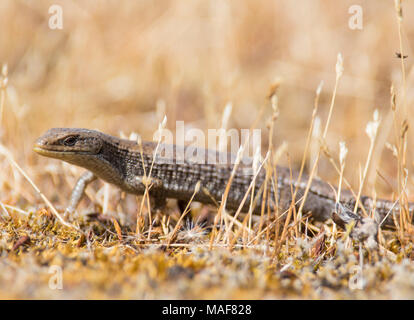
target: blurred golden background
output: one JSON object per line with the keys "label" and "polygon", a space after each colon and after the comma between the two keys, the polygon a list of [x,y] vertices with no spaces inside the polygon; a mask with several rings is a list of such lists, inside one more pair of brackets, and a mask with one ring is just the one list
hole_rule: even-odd
{"label": "blurred golden background", "polygon": [[[335,66],[338,52],[343,54],[344,74],[340,80],[327,142],[336,160],[340,141],[345,141],[349,150],[345,174],[356,188],[367,156],[369,143],[365,128],[375,109],[379,110],[382,123],[377,149],[373,161],[388,183],[378,178],[376,187],[381,195],[389,195],[397,184],[397,160],[384,142],[395,144],[398,131],[390,123],[390,84],[396,88],[398,124],[412,117],[414,96],[413,46],[414,32],[414,1],[403,1],[402,39],[405,74],[405,99],[403,90],[401,60],[395,56],[400,50],[398,20],[393,1],[358,1],[363,13],[362,30],[352,30],[349,26],[353,1],[271,1],[265,0],[243,1],[29,1],[2,0],[0,4],[0,63],[8,65],[8,83],[1,127],[2,141],[13,153],[18,161],[28,166],[34,163],[43,164],[51,160],[41,159],[30,151],[35,138],[51,127],[87,127],[113,134],[137,132],[149,140],[165,113],[168,118],[167,128],[174,130],[176,120],[184,120],[187,125],[205,130],[219,127],[224,106],[230,102],[233,106],[229,128],[250,128],[264,105],[266,109],[257,126],[263,130],[264,149],[268,141],[266,125],[271,115],[271,108],[266,96],[274,81],[280,82],[278,93],[280,115],[276,122],[275,146],[286,140],[293,167],[298,167],[302,157],[313,109],[316,87],[324,80],[318,113],[324,127],[335,82]],[[49,29],[49,7],[54,4],[60,5],[63,11],[63,29]],[[322,157],[318,174],[333,181],[338,176],[326,159]],[[408,135],[407,168],[412,168],[412,141],[410,128]],[[281,163],[287,164],[287,157],[282,157]]]}
{"label": "blurred golden background", "polygon": [[[345,176],[356,191],[370,150],[370,140],[365,130],[377,108],[381,122],[364,190],[365,195],[396,199],[405,179],[401,174],[406,167],[408,200],[413,201],[413,142],[412,125],[414,98],[414,1],[403,1],[400,19],[394,1],[260,0],[220,1],[195,0],[131,1],[124,0],[93,1],[0,0],[0,191],[0,298],[102,298],[269,299],[290,297],[315,299],[374,298],[413,298],[413,229],[409,223],[401,224],[396,232],[382,231],[379,243],[382,249],[378,264],[368,250],[364,267],[365,290],[352,290],[345,279],[352,279],[354,266],[362,265],[362,251],[347,238],[330,223],[303,233],[297,234],[292,226],[279,242],[278,228],[257,235],[256,245],[231,248],[225,240],[209,251],[210,236],[197,225],[179,229],[187,238],[166,252],[164,242],[180,213],[173,211],[158,217],[155,235],[145,243],[138,236],[137,201],[133,196],[134,207],[118,209],[117,201],[109,201],[111,208],[105,208],[105,193],[111,188],[87,188],[93,205],[91,221],[85,222],[85,216],[70,217],[85,233],[80,234],[61,225],[10,159],[14,159],[60,212],[64,209],[75,181],[83,170],[58,161],[40,157],[32,151],[34,140],[50,127],[85,127],[116,135],[136,132],[149,141],[165,114],[168,118],[167,127],[174,131],[176,120],[185,121],[186,126],[205,130],[219,128],[226,104],[233,105],[228,128],[249,128],[257,121],[256,128],[262,129],[262,151],[267,149],[272,108],[268,97],[270,88],[276,84],[279,112],[273,137],[275,149],[287,141],[288,147],[280,159],[281,164],[299,168],[304,152],[318,86],[323,81],[317,114],[322,132],[327,119],[335,86],[337,55],[342,54],[344,71],[339,80],[331,121],[326,140],[332,158],[338,164],[339,142],[344,140],[348,149]],[[317,175],[333,184],[338,184],[338,176],[327,156],[321,156]],[[64,290],[51,290],[49,266],[63,266]],[[62,29],[49,28],[56,11],[49,12],[54,4],[62,9]],[[316,129],[307,158],[306,172],[318,149],[318,133]],[[350,28],[356,17],[355,8],[362,11],[361,29]],[[392,110],[391,85],[395,94],[395,111]],[[132,223],[125,223],[125,212],[131,213]],[[114,213],[104,220],[99,213]],[[400,154],[392,154],[399,144]],[[111,200],[119,199],[114,191]]]}

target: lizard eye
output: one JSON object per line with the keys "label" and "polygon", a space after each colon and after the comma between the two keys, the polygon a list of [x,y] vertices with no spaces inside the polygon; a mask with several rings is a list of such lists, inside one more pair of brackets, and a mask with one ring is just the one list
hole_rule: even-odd
{"label": "lizard eye", "polygon": [[77,140],[77,137],[75,136],[70,136],[68,137],[63,140],[63,144],[66,146],[74,146]]}

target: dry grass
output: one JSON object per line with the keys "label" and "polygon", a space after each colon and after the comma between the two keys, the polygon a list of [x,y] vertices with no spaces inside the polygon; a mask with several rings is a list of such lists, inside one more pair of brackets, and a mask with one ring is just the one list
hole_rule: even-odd
{"label": "dry grass", "polygon": [[[292,1],[163,1],[162,5],[146,1],[110,1],[98,6],[95,1],[63,2],[64,30],[48,29],[50,1],[0,1],[0,64],[4,64],[0,81],[0,298],[403,298],[414,298],[413,260],[412,245],[414,234],[408,213],[403,210],[396,230],[380,231],[378,251],[368,250],[350,240],[346,233],[331,223],[317,224],[294,206],[279,220],[265,208],[259,217],[237,212],[238,218],[220,209],[195,206],[181,219],[173,200],[162,214],[148,210],[149,200],[120,194],[116,189],[98,182],[89,187],[78,211],[90,216],[76,216],[65,226],[60,219],[72,186],[82,170],[57,161],[41,158],[31,151],[34,139],[50,127],[88,127],[118,136],[137,132],[148,141],[166,114],[166,127],[174,131],[176,119],[206,131],[210,128],[261,128],[263,147],[271,160],[353,190],[356,198],[365,195],[396,200],[403,204],[413,200],[413,142],[410,128],[414,102],[414,69],[413,65],[414,3],[404,1],[402,19],[392,1],[362,1],[364,23],[362,31],[348,28],[348,9],[354,2],[302,1],[300,5]],[[63,290],[50,290],[50,265],[63,267]],[[364,290],[352,290],[349,286],[356,267],[363,265]],[[377,108],[381,122],[377,132],[369,137],[365,131]],[[345,160],[339,161],[339,141],[345,141],[348,151]],[[232,113],[226,126],[221,114],[230,101]],[[269,169],[265,189],[274,184],[277,173]],[[343,74],[336,64],[339,51],[343,58]],[[396,52],[408,55],[407,59],[396,58]],[[325,81],[321,92],[315,93],[321,81]]]}

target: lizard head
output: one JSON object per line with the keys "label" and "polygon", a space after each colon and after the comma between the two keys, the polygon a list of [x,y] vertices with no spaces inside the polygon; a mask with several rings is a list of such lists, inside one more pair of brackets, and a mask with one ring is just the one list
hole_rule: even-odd
{"label": "lizard head", "polygon": [[60,159],[72,163],[77,164],[77,159],[80,158],[90,157],[99,153],[103,144],[101,133],[97,131],[87,129],[67,128],[51,128],[35,142],[34,151],[44,156]]}

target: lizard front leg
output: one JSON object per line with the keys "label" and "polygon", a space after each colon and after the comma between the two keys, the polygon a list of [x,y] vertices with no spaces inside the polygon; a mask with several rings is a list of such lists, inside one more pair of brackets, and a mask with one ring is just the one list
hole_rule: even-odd
{"label": "lizard front leg", "polygon": [[93,181],[97,178],[91,171],[86,171],[88,172],[83,173],[77,181],[75,186],[72,191],[70,198],[69,204],[65,211],[65,215],[73,213],[78,205],[81,199],[84,194],[85,189],[89,183]]}

